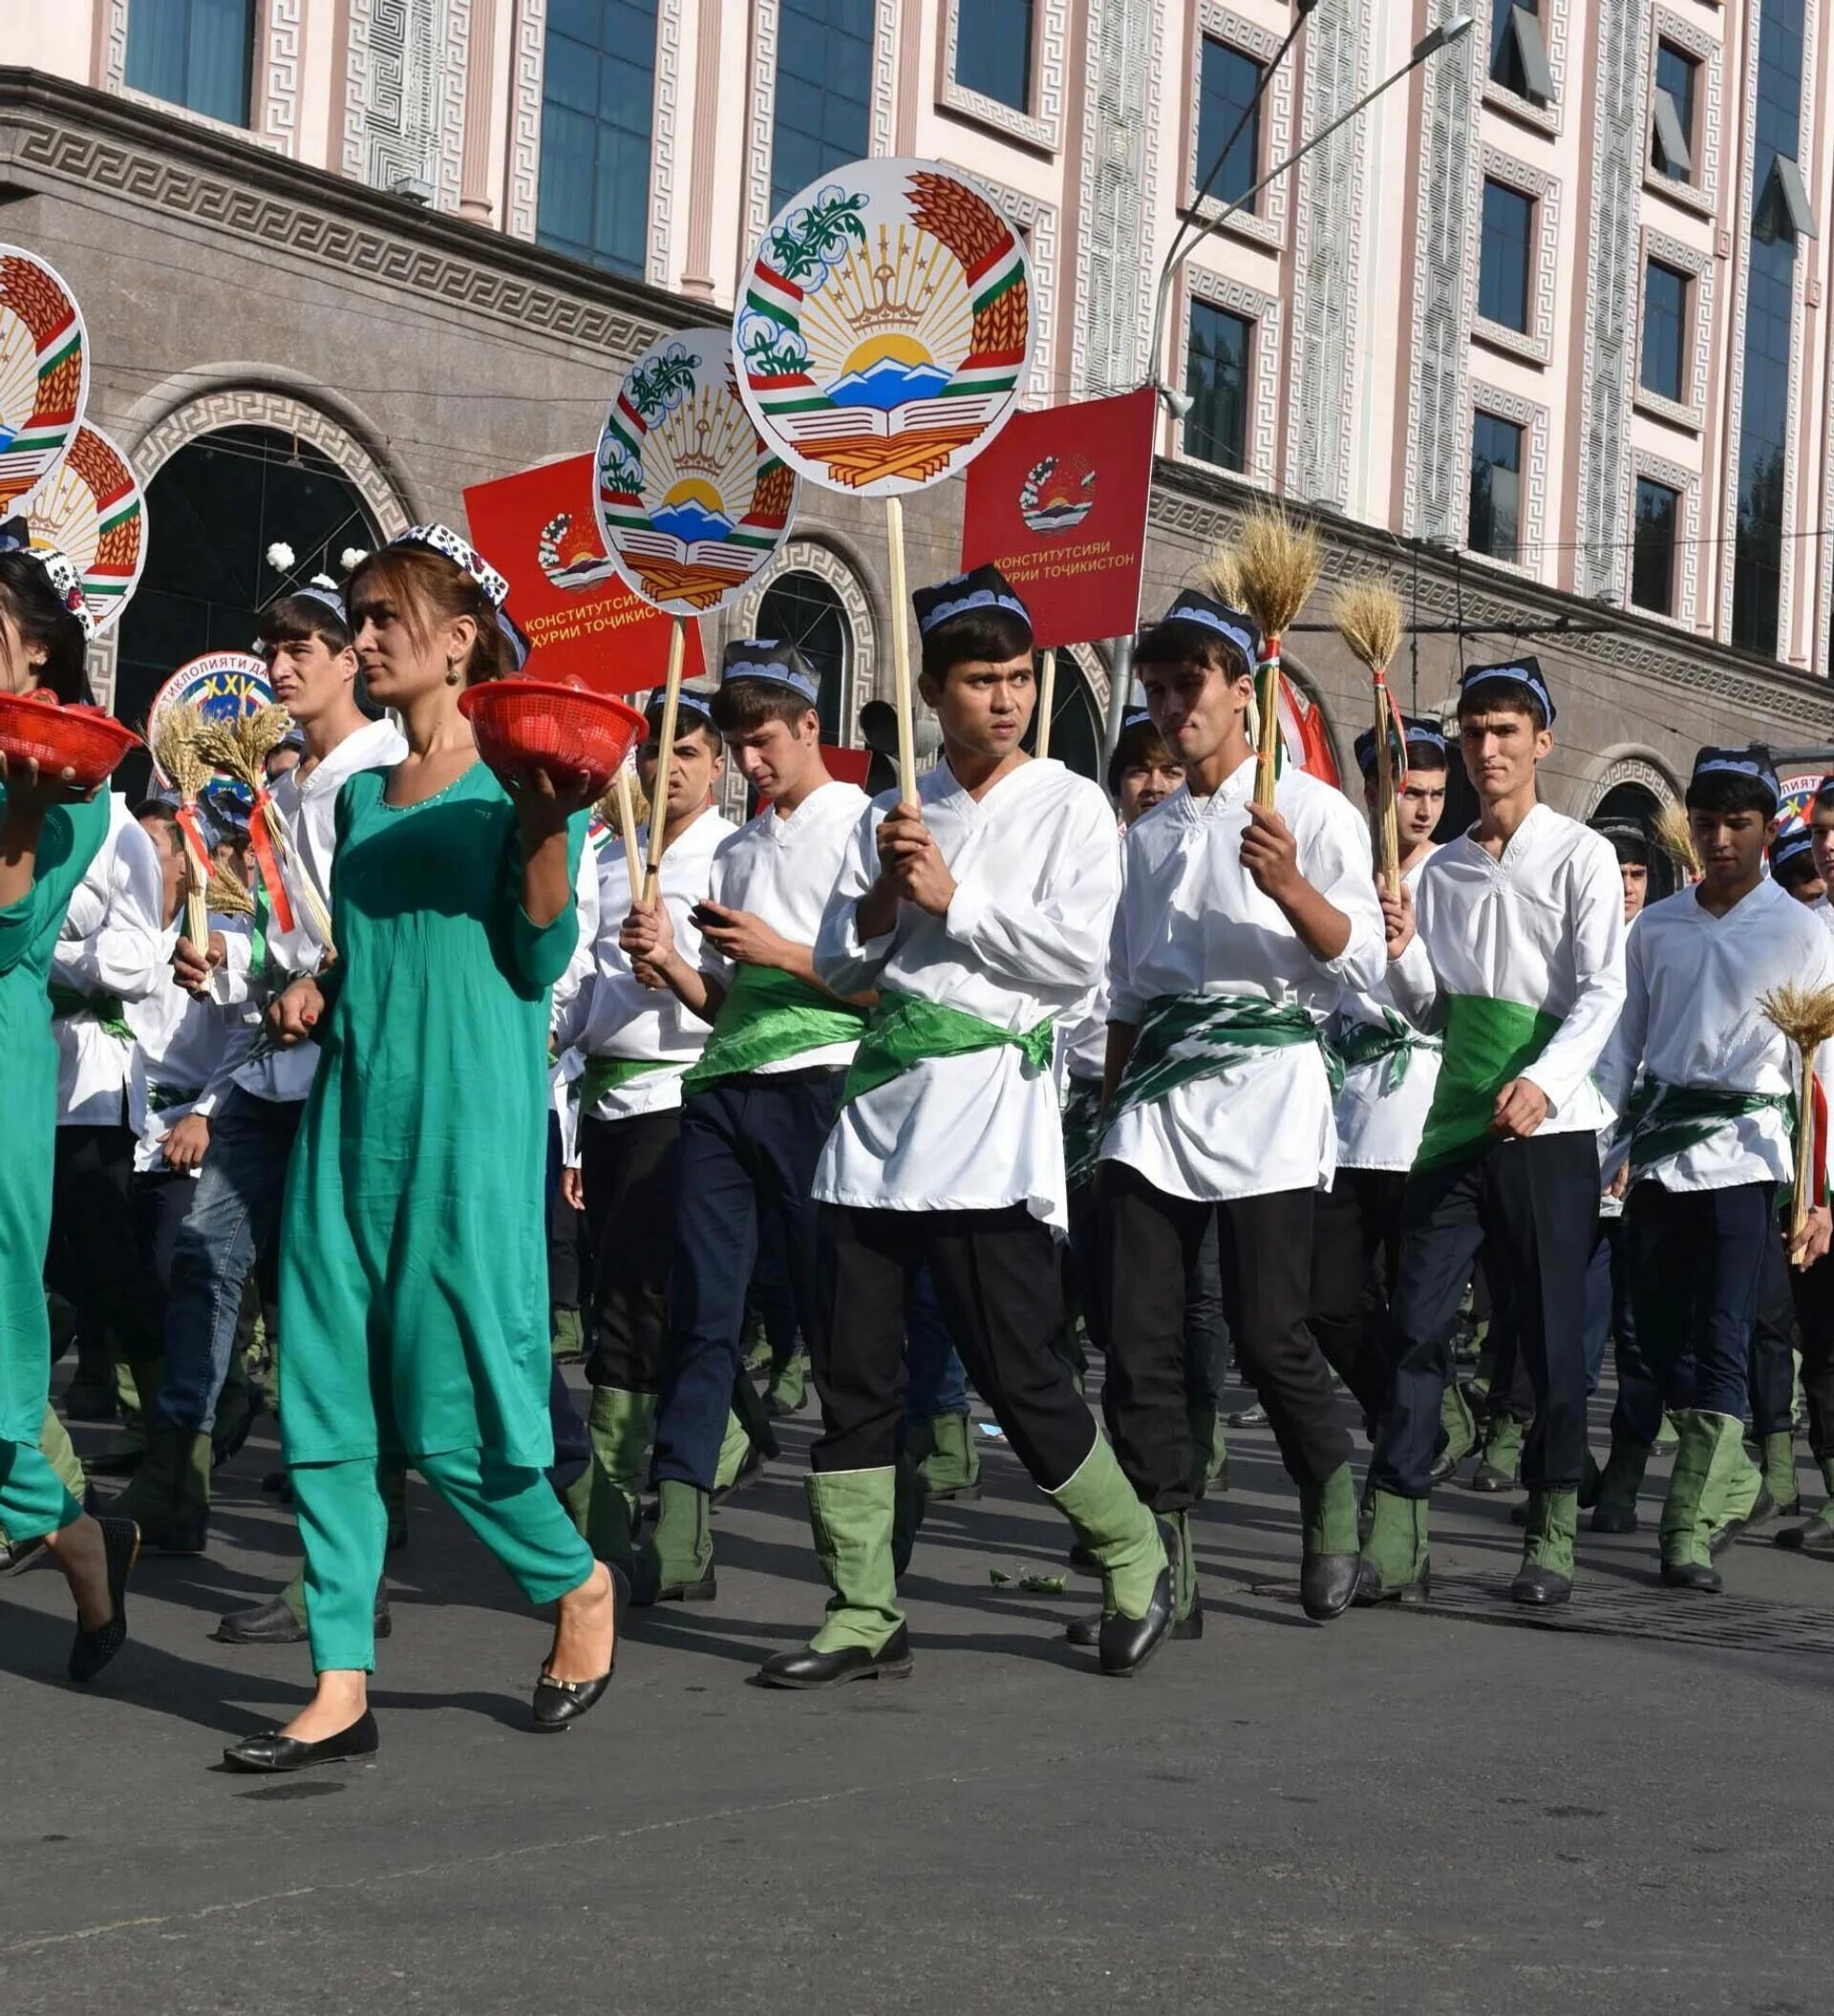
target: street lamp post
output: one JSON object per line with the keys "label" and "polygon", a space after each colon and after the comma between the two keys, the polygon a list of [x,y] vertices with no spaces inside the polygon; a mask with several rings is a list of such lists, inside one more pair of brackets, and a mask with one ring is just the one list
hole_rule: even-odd
{"label": "street lamp post", "polygon": [[[1151,383],[1176,419],[1190,412],[1191,396],[1163,383],[1164,335],[1172,286],[1178,269],[1202,242],[1375,101],[1433,56],[1461,40],[1474,27],[1473,15],[1460,12],[1435,27],[1415,46],[1408,61],[1310,138],[1239,197],[1203,223],[1186,243],[1183,223],[1159,276],[1149,353]],[[1131,638],[1115,650],[1104,741],[1104,761],[1112,754],[1120,734],[1131,686]],[[1207,190],[1237,135],[1231,134],[1205,183]],[[1301,14],[1280,53],[1290,48],[1310,7],[1301,7]]]}

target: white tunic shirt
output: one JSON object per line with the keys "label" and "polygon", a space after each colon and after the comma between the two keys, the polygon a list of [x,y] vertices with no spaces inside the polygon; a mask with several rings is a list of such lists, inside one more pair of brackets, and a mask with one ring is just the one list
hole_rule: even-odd
{"label": "white tunic shirt", "polygon": [[[188,1115],[219,1067],[233,1033],[227,1011],[210,999],[195,997],[180,987],[168,972],[155,994],[127,1009],[125,1018],[135,1031],[128,1093],[129,1122],[138,1136],[134,1165],[138,1174],[163,1170],[163,1140],[179,1120]],[[247,920],[212,914],[210,927],[228,938],[248,932]],[[173,927],[165,934],[168,955],[177,934]]]}
{"label": "white tunic shirt", "polygon": [[[892,931],[864,942],[857,928],[858,902],[879,876],[876,833],[897,794],[883,795],[861,820],[817,940],[815,966],[824,984],[844,996],[878,988],[940,1002],[1019,1034],[1080,1008],[1095,983],[1109,930],[1118,880],[1112,812],[1098,788],[1047,758],[1019,765],[975,801],[943,761],[918,782],[923,819],[958,885],[945,917],[904,902]],[[995,1210],[1018,1203],[1058,1231],[1068,1229],[1062,1135],[1056,1081],[1009,1044],[924,1061],[844,1106],[823,1150],[812,1194],[829,1202],[876,1210]]]}
{"label": "white tunic shirt", "polygon": [[[1759,997],[1787,983],[1814,990],[1834,985],[1834,944],[1810,912],[1766,879],[1722,917],[1712,916],[1692,887],[1644,910],[1628,938],[1626,1005],[1595,1072],[1604,1097],[1618,1112],[1627,1107],[1640,1070],[1668,1086],[1788,1096],[1801,1068],[1794,1048],[1761,1013]],[[1760,1181],[1794,1182],[1791,1135],[1784,1112],[1770,1108],[1721,1121],[1707,1139],[1651,1164],[1638,1177],[1675,1191],[1710,1190]],[[1822,1046],[1817,1071],[1825,1087],[1834,1081],[1834,1046]],[[1608,1175],[1625,1158],[1621,1142],[1607,1164]]]}
{"label": "white tunic shirt", "polygon": [[[727,838],[714,855],[709,896],[716,904],[756,914],[774,931],[796,944],[813,945],[868,798],[856,785],[830,779],[784,817],[771,806]],[[853,1056],[856,1042],[844,1039],[757,1067],[759,1074],[846,1065]],[[700,969],[725,988],[732,985],[736,966],[708,944],[701,947]]]}
{"label": "white tunic shirt", "polygon": [[[91,999],[112,997],[125,1008],[149,999],[166,980],[170,943],[163,926],[164,882],[159,850],[132,815],[123,796],[109,796],[109,834],[78,884],[60,932],[49,977],[52,987],[70,988]],[[53,1024],[58,1050],[58,1125],[117,1126],[126,1121],[125,1097],[133,1055],[131,1040],[108,1032],[93,1012],[58,1016]]]}
{"label": "white tunic shirt", "polygon": [[1583,825],[1537,802],[1497,859],[1466,833],[1438,850],[1425,867],[1416,894],[1416,919],[1429,965],[1394,968],[1390,987],[1412,1020],[1426,1029],[1441,1023],[1449,997],[1473,997],[1512,1004],[1555,1018],[1560,1025],[1536,1059],[1520,1072],[1546,1096],[1549,1111],[1538,1133],[1596,1133],[1614,1116],[1590,1076],[1624,1002],[1623,883],[1611,844]]}
{"label": "white tunic shirt", "polygon": [[[606,1093],[586,1116],[608,1121],[680,1107],[682,1073],[704,1050],[711,1026],[685,1008],[672,990],[648,988],[638,981],[617,940],[629,906],[628,874],[621,842],[614,838],[597,859],[600,929],[592,947],[594,966],[570,1034],[584,1060],[595,1058],[657,1060],[672,1067],[641,1073]],[[703,957],[701,935],[690,914],[708,894],[716,848],[736,831],[731,822],[708,808],[668,844],[660,864],[659,889],[681,959],[693,966]],[[639,831],[639,850],[647,850],[647,828]]]}
{"label": "white tunic shirt", "polygon": [[[1439,1057],[1437,1049],[1415,1047],[1396,1055],[1349,1068],[1335,1105],[1339,1169],[1407,1172],[1413,1165],[1439,1076]],[[1339,1009],[1339,1024],[1385,1026],[1385,1014],[1404,1016],[1386,974],[1375,989],[1349,989]],[[1417,936],[1398,964],[1414,966],[1418,986],[1432,987],[1425,950]],[[1430,848],[1401,878],[1407,889],[1417,895],[1421,873],[1435,849]]]}
{"label": "white tunic shirt", "polygon": [[[1289,770],[1276,783],[1275,808],[1294,837],[1300,873],[1351,923],[1343,952],[1330,962],[1314,960],[1276,903],[1259,889],[1240,859],[1256,769],[1249,757],[1205,800],[1183,787],[1130,827],[1109,960],[1110,1020],[1138,1027],[1154,998],[1200,992],[1242,996],[1304,1009],[1321,1028],[1351,988],[1378,987],[1387,962],[1366,820],[1339,792],[1300,771]],[[1099,1157],[1126,1162],[1165,1194],[1213,1201],[1329,1186],[1335,1170],[1336,1139],[1328,1071],[1318,1045],[1268,1048],[1212,1076],[1194,1078],[1121,1114],[1103,1137]]]}
{"label": "white tunic shirt", "polygon": [[[366,770],[394,767],[408,753],[404,739],[389,722],[375,720],[352,732],[304,776],[298,767],[275,781],[271,794],[287,828],[294,853],[330,910],[334,842],[337,794],[348,777]],[[231,1082],[259,1097],[281,1103],[301,1103],[309,1093],[317,1060],[317,1045],[307,1042],[288,1049],[257,1048],[261,1010],[273,990],[265,976],[249,974],[251,938],[226,939],[224,963],[212,980],[213,998],[247,1010],[223,1062],[196,1110],[211,1114]],[[325,948],[296,884],[288,883],[295,928],[284,933],[269,926],[267,971],[285,985],[297,976],[317,972]]]}

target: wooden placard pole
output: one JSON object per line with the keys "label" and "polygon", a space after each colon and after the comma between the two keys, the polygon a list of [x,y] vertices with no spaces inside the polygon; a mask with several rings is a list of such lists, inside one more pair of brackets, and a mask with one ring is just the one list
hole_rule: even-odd
{"label": "wooden placard pole", "polygon": [[915,763],[913,708],[908,642],[909,612],[906,586],[902,502],[897,496],[886,499],[894,680],[894,704],[897,719],[900,802],[914,805],[918,802]]}
{"label": "wooden placard pole", "polygon": [[1038,715],[1035,751],[1036,757],[1045,758],[1049,753],[1054,711],[1056,658],[1056,648],[1046,647],[1039,653]]}
{"label": "wooden placard pole", "polygon": [[658,758],[654,788],[651,793],[648,859],[642,887],[642,901],[647,903],[656,901],[663,849],[667,801],[685,651],[685,619],[678,615],[673,618],[663,711],[657,747]]}
{"label": "wooden placard pole", "polygon": [[1256,767],[1252,803],[1269,810],[1274,806],[1280,732],[1279,701],[1281,679],[1279,636],[1269,636],[1266,642],[1266,654],[1256,682],[1259,711]]}
{"label": "wooden placard pole", "polygon": [[634,802],[628,761],[619,767],[615,782],[621,835],[627,868],[630,900],[634,906],[641,895],[643,873],[636,838]]}

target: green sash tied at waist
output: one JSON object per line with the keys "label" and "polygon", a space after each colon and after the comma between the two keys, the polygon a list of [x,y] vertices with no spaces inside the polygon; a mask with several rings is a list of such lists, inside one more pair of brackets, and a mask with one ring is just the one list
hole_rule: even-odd
{"label": "green sash tied at waist", "polygon": [[1793,1130],[1796,1107],[1794,1094],[1743,1092],[1729,1089],[1678,1086],[1647,1075],[1632,1096],[1613,1134],[1614,1143],[1630,1142],[1629,1167],[1632,1180],[1653,1166],[1705,1142],[1724,1125],[1745,1116],[1775,1110],[1785,1116],[1785,1125]]}
{"label": "green sash tied at waist", "polygon": [[1540,1055],[1561,1026],[1561,1017],[1516,1003],[1486,996],[1448,996],[1446,1025],[1442,1042],[1443,1061],[1414,1167],[1420,1170],[1456,1159],[1496,1141],[1491,1127],[1498,1093]]}
{"label": "green sash tied at waist", "polygon": [[65,1020],[83,1015],[92,1015],[104,1032],[120,1040],[132,1042],[135,1034],[124,1019],[124,1008],[119,998],[112,995],[88,996],[75,989],[53,982],[48,988],[53,1021]]}
{"label": "green sash tied at waist", "polygon": [[1029,1029],[1016,1032],[967,1011],[921,997],[885,991],[865,1029],[842,1091],[842,1105],[877,1089],[927,1059],[975,1053],[1006,1045],[1017,1049],[1036,1072],[1049,1072],[1055,1050],[1055,1022],[1048,1016]]}
{"label": "green sash tied at waist", "polygon": [[1332,1043],[1347,1072],[1388,1060],[1379,1092],[1385,1096],[1398,1089],[1405,1081],[1411,1055],[1417,1051],[1440,1052],[1440,1040],[1415,1029],[1392,1008],[1384,1007],[1382,1023],[1342,1022]]}
{"label": "green sash tied at waist", "polygon": [[1258,996],[1197,992],[1157,997],[1148,1003],[1109,1116],[1111,1123],[1134,1107],[1157,1101],[1184,1083],[1217,1075],[1251,1060],[1263,1050],[1314,1044],[1324,1063],[1333,1098],[1341,1089],[1345,1068],[1326,1038],[1322,1025],[1298,1004],[1277,1005]]}
{"label": "green sash tied at waist", "polygon": [[722,1077],[748,1073],[807,1052],[860,1038],[864,1012],[778,968],[740,966],[722,1005],[704,1051],[683,1079],[684,1096]]}
{"label": "green sash tied at waist", "polygon": [[603,1056],[588,1056],[581,1072],[574,1082],[573,1091],[583,1112],[588,1114],[609,1093],[638,1076],[662,1072],[681,1071],[680,1061]]}
{"label": "green sash tied at waist", "polygon": [[1102,1079],[1069,1072],[1061,1115],[1067,1184],[1073,1188],[1093,1174],[1101,1132],[1100,1118]]}

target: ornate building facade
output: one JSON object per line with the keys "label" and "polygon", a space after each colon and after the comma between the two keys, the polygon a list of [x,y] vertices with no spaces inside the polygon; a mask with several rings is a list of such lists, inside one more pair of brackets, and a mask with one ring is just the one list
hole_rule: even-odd
{"label": "ornate building facade", "polygon": [[[1834,123],[1826,117],[1827,0],[1318,0],[1201,205],[1198,188],[1296,19],[1287,0],[11,0],[0,86],[0,235],[45,252],[75,285],[91,326],[94,410],[151,487],[151,571],[108,667],[123,713],[178,659],[227,642],[277,584],[264,557],[275,539],[326,563],[420,516],[461,518],[465,484],[591,445],[623,365],[669,328],[729,317],[740,270],[777,204],[832,164],[864,153],[929,155],[976,175],[1029,241],[1039,334],[1027,396],[1039,404],[1162,381],[1189,411],[1162,408],[1144,600],[1150,613],[1257,493],[1281,495],[1321,515],[1333,575],[1379,563],[1394,572],[1418,626],[1397,684],[1421,711],[1441,705],[1466,658],[1536,649],[1563,703],[1554,791],[1570,809],[1672,795],[1698,740],[1834,741],[1829,279],[1834,279]],[[803,517],[757,595],[727,622],[791,629],[823,661],[834,731],[856,740],[859,710],[889,678],[884,516],[858,501],[805,489]],[[1365,711],[1361,678],[1321,622],[1293,633],[1291,664],[1324,715],[1343,768]],[[1405,62],[1425,30],[1461,10],[1477,24],[1283,179],[1255,192],[1266,172]],[[913,577],[951,572],[959,555],[961,486],[949,484],[906,513]],[[1086,761],[1107,694],[1106,648],[1077,650],[1059,747]],[[1181,222],[1213,215],[1246,198],[1180,269],[1153,357],[1154,286]]]}

